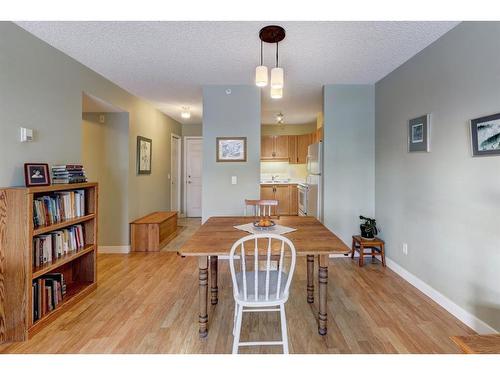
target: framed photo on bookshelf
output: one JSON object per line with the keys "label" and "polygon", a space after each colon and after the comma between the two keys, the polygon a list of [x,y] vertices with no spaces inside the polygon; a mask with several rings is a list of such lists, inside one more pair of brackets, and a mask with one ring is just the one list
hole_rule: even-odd
{"label": "framed photo on bookshelf", "polygon": [[50,177],[49,168],[48,164],[44,163],[25,163],[24,166],[25,183],[26,187],[39,186],[48,186],[51,184]]}
{"label": "framed photo on bookshelf", "polygon": [[151,174],[152,149],[152,140],[141,136],[137,136],[137,174]]}

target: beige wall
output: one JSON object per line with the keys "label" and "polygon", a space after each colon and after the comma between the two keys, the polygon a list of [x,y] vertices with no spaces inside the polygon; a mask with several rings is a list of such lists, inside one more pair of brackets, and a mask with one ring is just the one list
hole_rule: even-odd
{"label": "beige wall", "polygon": [[262,124],[261,129],[261,135],[298,135],[310,133],[316,131],[316,122],[308,124],[285,125],[269,124]]}
{"label": "beige wall", "polygon": [[[59,163],[79,162],[82,158],[82,91],[95,96],[129,113],[128,167],[128,221],[152,211],[169,208],[170,186],[167,175],[170,171],[170,132],[181,134],[180,124],[161,113],[149,103],[132,95],[108,80],[10,22],[0,22],[0,117],[0,186],[23,185],[23,163],[31,161],[47,162],[52,164]],[[138,135],[153,139],[153,149],[152,174],[138,176],[135,169],[136,153],[136,139]],[[35,142],[19,144],[19,125],[35,129]]]}
{"label": "beige wall", "polygon": [[188,136],[202,136],[202,124],[183,124],[182,127],[182,134],[181,134],[183,137]]}
{"label": "beige wall", "polygon": [[128,244],[128,158],[129,151],[128,146],[128,113],[104,113],[105,119],[104,123],[99,123],[98,118],[99,114],[93,113],[84,113],[82,117],[82,160],[88,179],[94,181],[99,181],[99,245],[112,246]]}

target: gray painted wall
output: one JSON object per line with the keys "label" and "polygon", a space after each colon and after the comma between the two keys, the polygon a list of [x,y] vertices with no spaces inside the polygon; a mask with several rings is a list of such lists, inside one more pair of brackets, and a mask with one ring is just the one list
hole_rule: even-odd
{"label": "gray painted wall", "polygon": [[324,112],[324,221],[325,225],[340,237],[346,244],[350,245],[352,235],[359,233],[359,215],[374,216],[375,199],[374,180],[375,167],[374,158],[374,126],[375,122],[374,113],[374,85],[326,85],[323,92],[324,98],[323,108]]}
{"label": "gray painted wall", "polygon": [[129,155],[128,141],[129,133],[129,118],[128,113],[105,113],[105,120],[103,124],[98,121],[99,113],[84,113],[82,117],[82,156],[81,160],[85,168],[87,176],[90,181],[99,181],[99,245],[110,246],[116,246],[127,244],[129,240],[128,201],[128,186],[127,182],[129,163],[128,165]]}
{"label": "gray painted wall", "polygon": [[202,124],[183,124],[182,127],[182,134],[181,134],[183,137],[188,136],[201,136],[203,135],[202,128]]}
{"label": "gray painted wall", "polygon": [[[80,161],[82,156],[82,92],[86,92],[129,113],[128,216],[125,220],[131,220],[153,211],[170,209],[170,184],[168,178],[170,171],[170,136],[172,132],[181,133],[180,124],[160,112],[149,103],[132,95],[83,65],[10,22],[0,22],[0,186],[24,185],[23,162],[74,163]],[[153,139],[152,175],[137,176],[136,171],[136,139],[138,135]],[[22,144],[18,142],[20,126],[36,129],[36,142]]]}
{"label": "gray painted wall", "polygon": [[[499,281],[500,257],[499,245],[500,241],[499,217],[500,207],[500,157],[471,158],[468,124],[470,119],[500,112],[500,54],[497,47],[500,36],[500,22],[464,22],[376,84],[376,215],[387,244],[387,255],[403,267],[462,307],[498,330],[500,329],[500,285]],[[407,120],[426,113],[431,113],[431,153],[407,153]],[[402,243],[408,243],[408,256],[402,254]]]}
{"label": "gray painted wall", "polygon": [[[250,85],[232,85],[226,86],[211,85],[203,87],[203,172],[202,195],[202,220],[204,221],[211,216],[240,215],[244,212],[244,198],[258,198],[260,194],[260,128],[261,104],[260,91],[257,87]],[[219,136],[247,137],[247,162],[216,162],[216,139]],[[231,176],[237,176],[238,181],[236,185],[231,185]],[[226,94],[226,89],[232,90],[230,95]]]}

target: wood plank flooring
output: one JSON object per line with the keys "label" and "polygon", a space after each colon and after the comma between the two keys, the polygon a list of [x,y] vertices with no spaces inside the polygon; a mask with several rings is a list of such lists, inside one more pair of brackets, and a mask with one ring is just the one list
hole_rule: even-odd
{"label": "wood plank flooring", "polygon": [[[227,261],[220,261],[219,274],[219,305],[209,307],[209,337],[203,340],[198,339],[198,279],[196,258],[180,258],[175,253],[166,251],[157,253],[113,254],[98,255],[98,288],[84,300],[74,306],[28,341],[0,346],[0,353],[231,353],[233,302],[230,276]],[[331,259],[329,268],[328,333],[325,337],[318,336],[316,319],[317,289],[316,283],[316,304],[312,306],[306,302],[306,259],[299,258],[289,301],[286,306],[291,353],[459,353],[458,347],[451,341],[450,336],[469,335],[472,331],[389,269],[383,269],[380,264],[368,261],[364,268],[358,268],[356,259],[344,258]],[[245,314],[241,340],[274,340],[280,337],[278,313]],[[280,353],[280,347],[242,348],[241,353]]]}

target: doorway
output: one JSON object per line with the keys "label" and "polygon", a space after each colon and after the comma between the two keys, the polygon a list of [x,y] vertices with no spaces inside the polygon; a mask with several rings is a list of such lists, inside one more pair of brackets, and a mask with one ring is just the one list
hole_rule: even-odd
{"label": "doorway", "polygon": [[185,195],[185,212],[187,217],[201,217],[202,175],[202,164],[203,142],[202,137],[184,137],[185,142],[184,147],[185,152],[184,157]]}
{"label": "doorway", "polygon": [[171,134],[171,180],[170,199],[170,203],[171,211],[181,211],[181,145],[181,137],[175,134]]}

